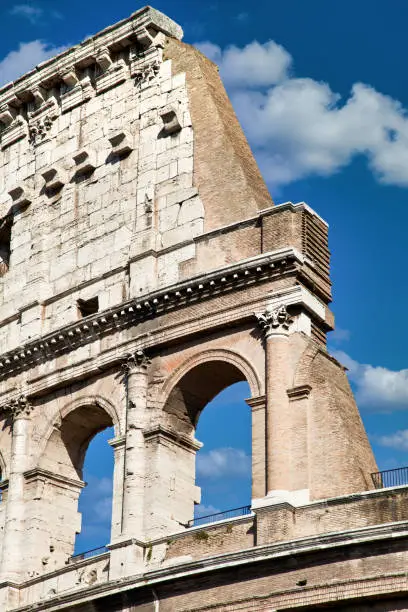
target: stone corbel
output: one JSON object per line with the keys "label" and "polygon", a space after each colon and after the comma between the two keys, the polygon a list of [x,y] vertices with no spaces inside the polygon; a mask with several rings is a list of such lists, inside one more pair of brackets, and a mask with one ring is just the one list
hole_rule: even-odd
{"label": "stone corbel", "polygon": [[131,135],[126,131],[120,131],[112,134],[109,138],[112,148],[112,154],[119,156],[122,156],[128,154],[133,150],[132,139]]}
{"label": "stone corbel", "polygon": [[179,132],[182,128],[178,118],[177,113],[174,107],[169,105],[160,110],[160,115],[162,119],[164,125],[163,130],[167,135],[171,135]]}
{"label": "stone corbel", "polygon": [[162,32],[158,32],[153,41],[155,47],[158,48],[164,49],[165,45],[166,37],[164,33]]}
{"label": "stone corbel", "polygon": [[103,72],[105,72],[112,66],[113,62],[111,58],[109,50],[106,48],[100,50],[95,58],[97,63]]}
{"label": "stone corbel", "polygon": [[21,183],[12,188],[8,192],[11,197],[13,201],[13,205],[20,208],[25,207],[31,204],[33,200],[33,194],[30,188],[25,185],[26,184]]}
{"label": "stone corbel", "polygon": [[145,27],[143,27],[135,33],[136,39],[138,43],[143,49],[147,49],[149,47],[153,44],[153,38]]}
{"label": "stone corbel", "polygon": [[47,168],[40,173],[44,179],[45,185],[45,190],[54,190],[61,189],[68,181],[67,174],[65,170],[56,165]]}
{"label": "stone corbel", "polygon": [[31,92],[35,102],[36,106],[40,106],[44,103],[46,94],[45,95],[45,91],[42,87],[38,86],[38,87],[33,88]]}
{"label": "stone corbel", "polygon": [[94,152],[83,149],[83,150],[74,155],[73,158],[76,166],[75,171],[75,176],[80,176],[93,173],[96,168],[96,162]]}
{"label": "stone corbel", "polygon": [[0,107],[0,120],[7,128],[12,123],[15,118],[17,114],[17,113],[16,109],[15,109],[8,104],[5,104]]}
{"label": "stone corbel", "polygon": [[65,72],[60,75],[62,80],[67,87],[72,88],[76,86],[78,84],[79,80],[76,74],[74,69],[72,69],[66,72]]}

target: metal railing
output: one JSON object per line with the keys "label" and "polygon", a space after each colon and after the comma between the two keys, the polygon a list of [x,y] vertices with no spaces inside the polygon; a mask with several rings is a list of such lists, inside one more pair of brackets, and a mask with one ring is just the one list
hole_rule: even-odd
{"label": "metal railing", "polygon": [[402,467],[394,469],[379,472],[371,474],[374,486],[377,489],[399,486],[404,485],[408,485],[408,467]]}
{"label": "metal railing", "polygon": [[251,506],[244,506],[242,507],[233,509],[209,515],[201,516],[196,517],[188,522],[187,525],[189,527],[195,527],[204,524],[212,523],[218,521],[237,517],[251,514]]}
{"label": "metal railing", "polygon": [[96,548],[80,553],[71,556],[69,560],[69,563],[74,563],[85,559],[103,554],[110,551],[108,549],[105,545],[100,547]]}

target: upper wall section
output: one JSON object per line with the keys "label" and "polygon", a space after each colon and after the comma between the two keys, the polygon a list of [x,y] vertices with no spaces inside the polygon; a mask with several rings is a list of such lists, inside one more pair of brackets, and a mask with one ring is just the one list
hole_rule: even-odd
{"label": "upper wall section", "polygon": [[[217,268],[221,262],[216,253],[198,262],[198,240],[215,232],[255,217],[273,204],[221,82],[215,65],[193,48],[181,42],[182,28],[160,13],[148,7],[45,63],[0,91],[0,343],[6,350],[67,324],[95,309],[101,310],[186,279],[186,275]],[[247,249],[237,240],[224,244],[217,236],[217,249],[229,263],[263,252],[258,225]]]}
{"label": "upper wall section", "polygon": [[217,66],[196,49],[175,39],[168,39],[165,48],[165,56],[171,58],[174,73],[186,72],[191,116],[194,129],[195,141],[194,180],[198,188],[205,207],[205,229],[209,231],[224,225],[247,218],[260,209],[270,207],[273,203],[264,181],[219,76]]}

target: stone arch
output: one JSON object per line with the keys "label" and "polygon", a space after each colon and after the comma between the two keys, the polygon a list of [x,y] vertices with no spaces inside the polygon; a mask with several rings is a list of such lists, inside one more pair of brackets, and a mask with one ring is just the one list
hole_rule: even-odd
{"label": "stone arch", "polygon": [[164,382],[159,395],[161,410],[158,423],[145,433],[147,462],[158,470],[152,479],[157,485],[148,492],[148,503],[154,503],[161,516],[162,524],[173,530],[180,529],[180,525],[185,526],[194,517],[194,505],[200,502],[201,494],[196,482],[196,452],[202,446],[195,438],[195,432],[200,414],[210,401],[224,389],[237,382],[246,381],[250,388],[250,395],[254,398],[258,398],[262,391],[262,385],[257,371],[245,357],[235,351],[220,348],[198,351],[194,354],[186,353],[179,364],[168,376]]}
{"label": "stone arch", "polygon": [[174,386],[179,382],[187,372],[196,366],[206,362],[215,361],[224,361],[234,366],[241,371],[248,383],[250,388],[252,397],[260,396],[262,387],[258,373],[256,371],[247,359],[239,353],[226,349],[210,349],[201,352],[194,356],[186,358],[171,374],[166,380],[162,389],[162,399],[164,404]]}
{"label": "stone arch", "polygon": [[27,474],[27,490],[34,494],[40,482],[47,492],[40,507],[34,509],[38,530],[32,534],[32,546],[41,552],[40,559],[52,552],[49,563],[65,564],[74,552],[76,536],[81,532],[81,515],[78,510],[78,503],[81,491],[85,485],[83,481],[83,465],[89,444],[96,434],[110,426],[114,426],[118,434],[120,430],[119,415],[113,403],[104,397],[93,394],[81,394],[68,401],[60,408],[54,412],[43,435],[44,441],[36,464]]}
{"label": "stone arch", "polygon": [[43,434],[41,446],[39,450],[38,460],[40,464],[50,438],[55,430],[59,430],[65,418],[78,409],[95,406],[106,412],[109,416],[115,431],[115,437],[122,435],[122,427],[118,411],[113,403],[101,395],[87,395],[83,394],[64,404],[62,409],[56,411]]}
{"label": "stone arch", "polygon": [[102,396],[98,395],[80,395],[63,406],[54,417],[45,432],[44,439],[39,458],[39,467],[54,472],[58,466],[59,472],[69,478],[81,480],[83,463],[89,443],[96,434],[110,426],[114,426],[116,435],[120,435],[121,429],[119,416],[114,404]]}
{"label": "stone arch", "polygon": [[247,381],[250,387],[251,397],[258,397],[261,392],[261,384],[258,374],[246,358],[234,351],[223,349],[212,349],[201,352],[193,357],[188,357],[173,371],[164,384],[162,390],[162,400],[163,410],[168,419],[168,425],[184,433],[192,434],[199,416],[206,405],[220,392],[225,388],[236,382]]}
{"label": "stone arch", "polygon": [[111,417],[112,423],[115,429],[115,434],[118,438],[123,432],[121,430],[121,423],[118,412],[114,404],[106,398],[100,395],[82,395],[65,404],[59,413],[61,420],[62,420],[72,412],[76,410],[77,408],[94,405],[102,409]]}

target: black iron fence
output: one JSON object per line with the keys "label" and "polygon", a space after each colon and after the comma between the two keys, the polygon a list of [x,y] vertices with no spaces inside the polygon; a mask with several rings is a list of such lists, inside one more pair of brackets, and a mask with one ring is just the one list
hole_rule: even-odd
{"label": "black iron fence", "polygon": [[374,473],[371,474],[375,489],[399,486],[404,485],[408,485],[408,466]]}
{"label": "black iron fence", "polygon": [[70,557],[69,562],[72,563],[80,561],[85,559],[103,554],[110,551],[108,549],[105,545],[101,547],[96,548],[77,554],[76,554]]}
{"label": "black iron fence", "polygon": [[188,522],[187,527],[195,527],[204,524],[212,523],[217,521],[224,520],[237,517],[251,514],[251,506],[245,506],[233,509],[209,515],[201,516],[196,517]]}

